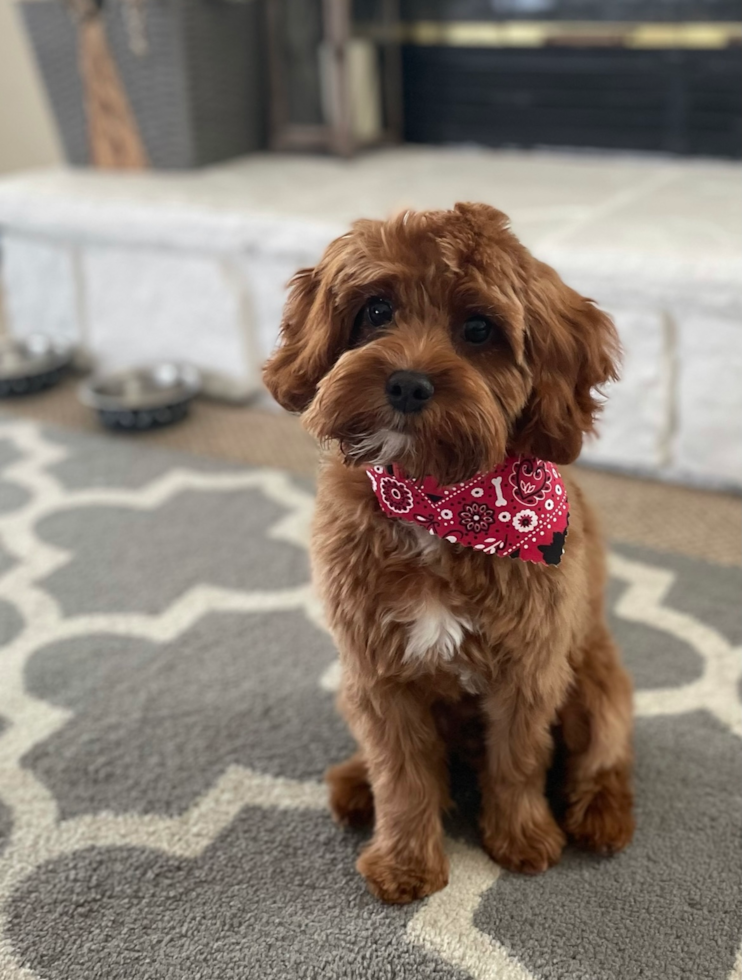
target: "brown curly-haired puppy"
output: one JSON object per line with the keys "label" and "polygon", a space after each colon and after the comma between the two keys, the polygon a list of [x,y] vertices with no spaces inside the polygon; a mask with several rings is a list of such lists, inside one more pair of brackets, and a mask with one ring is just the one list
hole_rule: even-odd
{"label": "brown curly-haired puppy", "polygon": [[[282,343],[265,368],[265,382],[281,406],[302,414],[306,429],[330,447],[319,481],[312,550],[314,573],[343,665],[341,708],[359,745],[356,755],[327,773],[333,812],[339,823],[355,825],[374,818],[374,835],[356,865],[373,893],[388,902],[408,902],[445,887],[448,873],[440,816],[448,804],[447,759],[461,733],[480,733],[477,759],[482,795],[481,825],[483,845],[495,861],[510,870],[537,873],[558,862],[567,835],[581,845],[605,854],[625,848],[633,834],[631,771],[631,688],[603,615],[604,557],[594,518],[572,476],[563,474],[570,510],[565,556],[559,565],[502,556],[453,542],[384,512],[375,491],[374,473],[394,472],[416,482],[431,477],[444,488],[489,472],[509,458],[532,458],[565,465],[576,458],[598,410],[594,388],[615,377],[618,345],[612,321],[518,243],[502,213],[486,205],[460,204],[450,211],[409,212],[387,221],[363,220],[329,246],[319,264],[294,276],[281,329]],[[562,761],[560,827],[544,794],[557,741]]]}

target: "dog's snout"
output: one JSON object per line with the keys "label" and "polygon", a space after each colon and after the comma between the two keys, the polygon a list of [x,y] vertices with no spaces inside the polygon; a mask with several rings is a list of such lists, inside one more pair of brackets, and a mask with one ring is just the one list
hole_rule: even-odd
{"label": "dog's snout", "polygon": [[392,407],[396,410],[406,414],[419,412],[434,394],[434,385],[428,376],[422,373],[413,371],[396,371],[388,379],[386,386],[387,399]]}

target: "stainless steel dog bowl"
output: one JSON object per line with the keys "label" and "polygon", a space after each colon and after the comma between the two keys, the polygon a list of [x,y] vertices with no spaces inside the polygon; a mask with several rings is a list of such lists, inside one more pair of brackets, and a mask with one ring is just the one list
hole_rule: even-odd
{"label": "stainless steel dog bowl", "polygon": [[186,417],[191,402],[201,389],[200,375],[193,366],[166,362],[150,366],[130,369],[106,376],[93,376],[81,385],[78,394],[82,403],[96,410],[102,423],[113,430],[142,431],[174,423]]}
{"label": "stainless steel dog bowl", "polygon": [[35,393],[56,384],[70,364],[75,353],[72,345],[56,341],[44,335],[34,334],[24,338],[9,336],[0,338],[0,397],[20,396]]}

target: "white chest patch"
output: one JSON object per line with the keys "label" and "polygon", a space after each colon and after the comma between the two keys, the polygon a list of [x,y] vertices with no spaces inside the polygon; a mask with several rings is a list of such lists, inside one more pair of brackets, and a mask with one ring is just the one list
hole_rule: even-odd
{"label": "white chest patch", "polygon": [[436,601],[429,601],[422,605],[418,617],[408,625],[408,638],[403,660],[407,662],[418,660],[439,660],[447,664],[452,660],[462,643],[466,631],[472,629],[472,623],[465,617],[457,617],[447,607]]}

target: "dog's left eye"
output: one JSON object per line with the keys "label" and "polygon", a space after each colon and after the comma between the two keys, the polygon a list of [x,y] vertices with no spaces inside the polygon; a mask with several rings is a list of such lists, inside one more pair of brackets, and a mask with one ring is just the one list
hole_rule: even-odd
{"label": "dog's left eye", "polygon": [[475,345],[481,345],[488,341],[493,333],[494,327],[493,323],[486,317],[479,315],[473,316],[466,320],[463,330],[463,335],[466,342]]}
{"label": "dog's left eye", "polygon": [[392,321],[394,313],[393,306],[388,300],[378,297],[373,297],[366,302],[365,309],[366,316],[370,324],[375,327],[380,327],[388,324]]}

